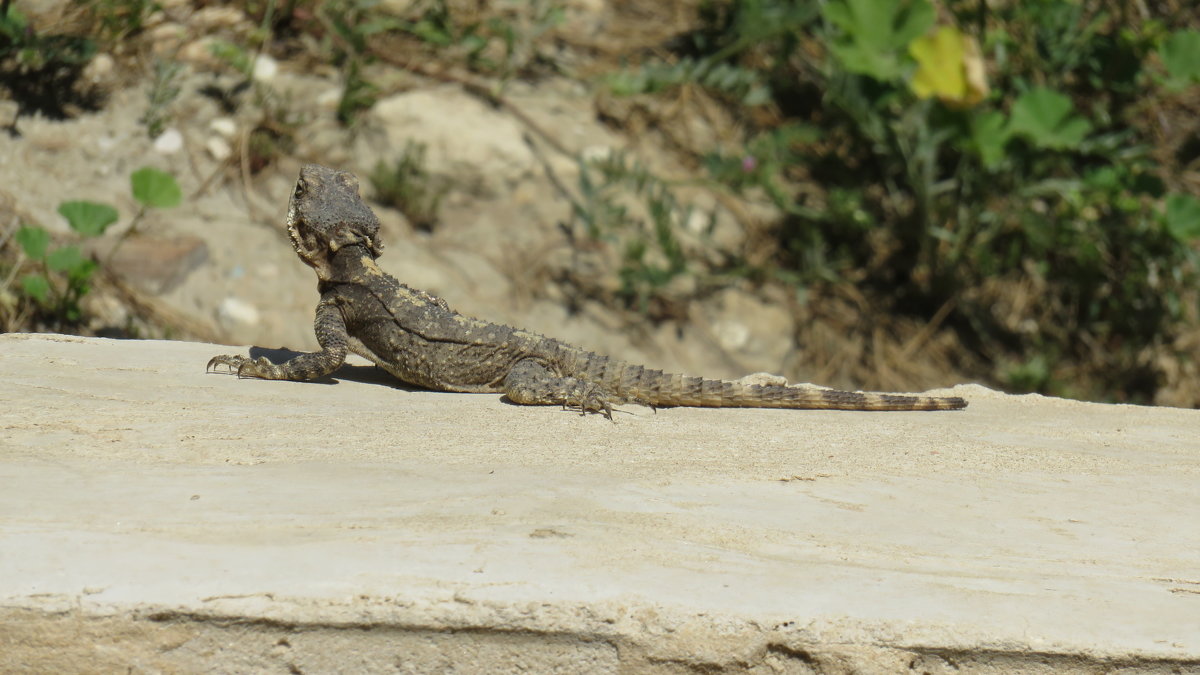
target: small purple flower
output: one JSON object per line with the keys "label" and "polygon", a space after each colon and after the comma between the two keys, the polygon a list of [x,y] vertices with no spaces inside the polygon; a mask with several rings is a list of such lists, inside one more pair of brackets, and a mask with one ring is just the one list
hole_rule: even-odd
{"label": "small purple flower", "polygon": [[748,155],[742,158],[742,170],[747,173],[753,172],[757,167],[757,159],[753,156]]}

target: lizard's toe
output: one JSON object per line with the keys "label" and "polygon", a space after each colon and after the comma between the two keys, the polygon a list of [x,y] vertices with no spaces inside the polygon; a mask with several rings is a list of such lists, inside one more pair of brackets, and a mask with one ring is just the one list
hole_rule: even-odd
{"label": "lizard's toe", "polygon": [[244,357],[236,367],[236,373],[239,378],[265,378],[273,366],[271,362],[264,357],[260,357],[252,360]]}
{"label": "lizard's toe", "polygon": [[226,366],[228,370],[225,372],[234,373],[246,361],[246,357],[239,355],[220,355],[212,357],[206,366],[206,372],[220,372],[219,367]]}
{"label": "lizard's toe", "polygon": [[581,414],[586,414],[590,412],[603,414],[607,419],[612,420],[612,402],[602,388],[592,383],[588,383],[575,393],[573,404],[579,407]]}

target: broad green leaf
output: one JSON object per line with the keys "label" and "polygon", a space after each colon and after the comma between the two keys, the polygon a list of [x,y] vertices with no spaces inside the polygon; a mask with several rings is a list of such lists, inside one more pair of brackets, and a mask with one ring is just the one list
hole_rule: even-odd
{"label": "broad green leaf", "polygon": [[87,292],[88,288],[85,283],[91,276],[98,266],[97,262],[87,258],[82,258],[79,263],[67,271],[72,285],[78,288],[82,291],[81,295]]}
{"label": "broad green leaf", "polygon": [[1006,122],[1004,115],[997,111],[986,111],[973,116],[971,120],[971,142],[986,168],[995,168],[1004,157],[1004,148],[1011,136],[1005,126]]}
{"label": "broad green leaf", "polygon": [[936,97],[950,105],[968,107],[975,105],[987,94],[987,86],[978,46],[972,37],[963,34],[952,26],[941,26],[934,33],[915,39],[909,46],[909,52],[919,65],[909,86],[919,98]]}
{"label": "broad green leaf", "polygon": [[1172,34],[1160,47],[1159,54],[1168,73],[1167,86],[1173,89],[1182,89],[1193,83],[1200,82],[1200,31],[1194,30],[1181,30]]}
{"label": "broad green leaf", "polygon": [[170,208],[178,205],[182,199],[182,193],[174,178],[171,174],[149,167],[144,167],[131,174],[131,185],[134,198],[145,206],[159,208]]}
{"label": "broad green leaf", "polygon": [[21,279],[22,290],[27,294],[40,302],[44,302],[48,299],[51,289],[48,281],[44,276],[36,274],[24,275]]}
{"label": "broad green leaf", "polygon": [[51,270],[69,272],[83,265],[86,261],[78,247],[74,246],[67,246],[55,250],[49,253],[46,258],[47,265]]}
{"label": "broad green leaf", "polygon": [[118,213],[114,208],[106,204],[84,201],[70,201],[59,204],[58,213],[64,217],[72,229],[85,236],[97,236],[103,233],[107,227],[116,222],[118,218]]}
{"label": "broad green leaf", "polygon": [[1107,192],[1118,192],[1122,189],[1121,177],[1113,166],[1104,166],[1088,171],[1084,177],[1084,181],[1087,186],[1091,188]]}
{"label": "broad green leaf", "polygon": [[1176,193],[1168,196],[1166,201],[1165,220],[1166,228],[1170,234],[1182,243],[1188,243],[1200,238],[1200,201],[1189,195]]}
{"label": "broad green leaf", "polygon": [[1062,94],[1043,87],[1039,87],[1024,93],[1013,105],[1008,128],[1009,133],[1026,137],[1039,147],[1055,149],[1067,149],[1077,147],[1092,129],[1089,120],[1073,114],[1073,106],[1069,98]]}
{"label": "broad green leaf", "polygon": [[847,70],[883,81],[894,79],[901,74],[903,50],[915,39],[927,31],[934,21],[934,7],[926,0],[833,0],[822,7],[825,18],[841,30],[842,35],[829,45],[832,52]]}
{"label": "broad green leaf", "polygon": [[40,227],[25,225],[18,229],[15,235],[15,239],[29,258],[36,260],[43,259],[50,242],[50,236],[48,232]]}

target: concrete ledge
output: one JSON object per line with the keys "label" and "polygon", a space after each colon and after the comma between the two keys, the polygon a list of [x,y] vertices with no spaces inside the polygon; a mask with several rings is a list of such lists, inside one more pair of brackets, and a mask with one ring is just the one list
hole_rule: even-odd
{"label": "concrete ledge", "polygon": [[348,366],[326,383],[261,382],[203,373],[207,358],[239,349],[199,344],[0,334],[0,672],[786,672],[809,673],[975,672],[1200,673],[1200,411],[1090,404],[956,386],[972,406],[958,413],[885,413],[627,408],[614,425],[600,417],[508,405],[495,396],[434,393],[401,389],[367,365]]}

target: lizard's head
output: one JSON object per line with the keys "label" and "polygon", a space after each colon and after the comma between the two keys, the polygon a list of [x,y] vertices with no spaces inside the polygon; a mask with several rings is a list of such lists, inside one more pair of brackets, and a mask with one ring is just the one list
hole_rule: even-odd
{"label": "lizard's head", "polygon": [[331,257],[341,248],[352,245],[361,245],[373,259],[379,256],[382,246],[377,239],[379,220],[359,196],[357,178],[351,173],[312,164],[302,167],[289,207],[286,224],[293,245],[300,259],[315,269],[320,280],[329,280],[332,275]]}

